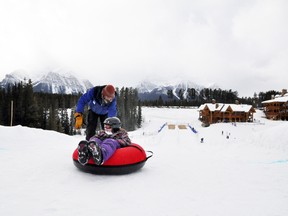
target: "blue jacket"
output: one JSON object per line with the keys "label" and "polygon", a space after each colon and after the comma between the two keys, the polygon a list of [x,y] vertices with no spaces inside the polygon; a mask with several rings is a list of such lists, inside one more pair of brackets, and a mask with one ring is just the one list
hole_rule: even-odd
{"label": "blue jacket", "polygon": [[97,86],[90,89],[85,93],[81,96],[77,103],[76,112],[83,113],[85,105],[88,104],[88,105],[93,112],[100,115],[104,115],[108,114],[108,117],[113,117],[117,115],[117,107],[116,98],[117,96],[115,92],[115,97],[112,102],[108,103],[104,103],[104,101],[102,98],[102,91],[105,86],[106,85],[102,86]]}

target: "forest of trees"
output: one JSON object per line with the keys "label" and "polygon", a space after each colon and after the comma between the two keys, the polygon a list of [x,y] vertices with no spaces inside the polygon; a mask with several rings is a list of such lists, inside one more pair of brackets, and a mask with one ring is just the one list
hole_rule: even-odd
{"label": "forest of trees", "polygon": [[[10,86],[6,89],[0,87],[0,125],[8,126],[15,125],[20,125],[48,130],[52,130],[71,135],[76,133],[74,126],[74,113],[77,102],[81,94],[77,95],[51,94],[33,92],[32,80],[29,80],[28,83],[20,83]],[[160,96],[158,100],[148,101],[139,101],[137,89],[123,87],[120,89],[116,88],[118,98],[117,100],[118,116],[122,122],[122,127],[129,131],[132,131],[141,127],[142,119],[142,106],[199,106],[204,103],[212,102],[213,99],[220,103],[235,103],[236,100],[243,104],[250,104],[258,108],[262,106],[261,102],[270,99],[272,95],[280,94],[280,92],[274,91],[255,93],[253,97],[239,98],[237,91],[205,88],[198,92],[194,89],[188,89],[188,96],[184,97],[184,90],[180,89],[178,93],[180,99],[175,99],[172,91],[168,90],[167,94],[169,99],[165,101]],[[86,119],[86,112],[84,112],[84,119]]]}
{"label": "forest of trees", "polygon": [[[77,95],[51,94],[33,92],[32,80],[29,80],[28,83],[20,83],[10,86],[6,89],[0,89],[0,125],[8,126],[13,125],[19,125],[48,130],[52,130],[71,135],[76,133],[74,126],[74,113],[77,102],[81,94]],[[141,105],[138,99],[138,94],[136,89],[122,87],[121,90],[116,89],[118,97],[117,103],[118,115],[122,122],[122,127],[129,131],[134,130],[140,127],[142,122]],[[84,112],[84,119],[87,117]]]}
{"label": "forest of trees", "polygon": [[164,100],[160,95],[158,100],[141,101],[143,106],[199,106],[202,104],[212,102],[213,99],[220,103],[235,103],[236,100],[243,104],[249,104],[255,107],[262,107],[261,101],[270,100],[272,95],[281,94],[279,92],[272,90],[265,93],[261,92],[258,94],[254,93],[253,97],[238,97],[238,91],[226,90],[218,89],[204,88],[198,92],[193,88],[187,90],[188,93],[186,99],[184,96],[184,89],[179,89],[177,93],[180,99],[176,99],[173,94],[172,90],[167,90],[168,100]]}

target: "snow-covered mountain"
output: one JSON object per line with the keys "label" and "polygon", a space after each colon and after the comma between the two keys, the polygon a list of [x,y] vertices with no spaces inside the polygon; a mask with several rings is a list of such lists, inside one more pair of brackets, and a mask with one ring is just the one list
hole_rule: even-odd
{"label": "snow-covered mountain", "polygon": [[93,86],[87,79],[85,82],[82,80],[77,79],[76,77],[70,74],[65,74],[65,75],[54,72],[48,72],[50,73],[44,75],[37,81],[33,83],[33,87],[34,91],[39,92],[59,93],[68,94],[73,94],[82,93],[86,92],[87,89],[93,87]]}
{"label": "snow-covered mountain", "polygon": [[24,71],[16,71],[6,75],[4,79],[0,83],[0,87],[6,88],[9,84],[13,85],[20,82],[26,83],[30,78],[32,81],[34,93],[35,92],[55,93],[60,94],[74,94],[83,93],[93,86],[90,81],[77,79],[75,76],[69,73],[64,73],[66,74],[50,71],[38,77],[33,77],[33,78]]}
{"label": "snow-covered mountain", "polygon": [[195,90],[195,94],[199,94],[200,90],[204,88],[204,86],[199,85],[190,81],[180,81],[172,83],[173,82],[167,83],[155,83],[146,80],[142,82],[136,87],[138,91],[138,93],[140,100],[158,100],[160,95],[164,101],[169,99],[168,98],[168,91],[172,91],[173,97],[173,99],[180,99],[181,90],[185,99],[188,97],[188,89],[193,89]]}
{"label": "snow-covered mountain", "polygon": [[23,82],[25,82],[31,78],[28,77],[30,77],[28,73],[26,71],[22,70],[17,70],[11,73],[6,75],[4,79],[0,82],[0,87],[4,87],[6,88],[9,84],[11,85],[15,85],[13,84],[18,83],[22,81]]}

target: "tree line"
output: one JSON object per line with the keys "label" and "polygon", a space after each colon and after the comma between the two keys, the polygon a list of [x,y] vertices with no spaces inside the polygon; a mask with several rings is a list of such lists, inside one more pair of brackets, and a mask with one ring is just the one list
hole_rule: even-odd
{"label": "tree line", "polygon": [[[76,132],[74,128],[74,115],[76,106],[81,94],[76,95],[68,94],[51,94],[47,93],[33,92],[33,88],[32,81],[30,80],[26,83],[21,82],[10,86],[6,88],[0,88],[0,125],[8,126],[19,125],[48,130],[52,130],[71,135],[75,134]],[[119,90],[117,87],[116,90],[118,97],[117,102],[118,116],[122,122],[122,127],[128,130],[134,130],[141,127],[142,118],[141,109],[141,105],[138,99],[138,94],[136,89],[123,87]],[[86,119],[85,111],[84,116],[84,123]],[[85,109],[87,110],[87,105]]]}
{"label": "tree line", "polygon": [[231,89],[229,90],[223,90],[219,88],[218,89],[204,88],[199,91],[193,88],[188,88],[186,94],[184,89],[179,89],[176,93],[179,98],[175,98],[174,93],[173,95],[173,90],[167,90],[168,100],[163,100],[161,94],[157,100],[146,100],[142,101],[142,106],[198,106],[198,107],[202,104],[206,103],[210,103],[214,100],[219,103],[234,103],[237,101],[242,104],[249,104],[255,107],[262,107],[261,102],[271,99],[272,95],[276,95],[281,93],[278,91],[272,90],[265,92],[254,93],[253,97],[238,97],[238,92]]}
{"label": "tree line", "polygon": [[[63,94],[51,94],[47,93],[33,92],[33,88],[32,81],[30,80],[26,83],[20,83],[12,85],[7,88],[0,88],[0,125],[8,126],[11,125],[20,125],[48,130],[52,130],[71,135],[76,133],[74,126],[74,115],[77,102],[81,95]],[[163,100],[160,95],[158,100],[143,101],[139,101],[137,89],[133,88],[122,87],[121,89],[116,88],[117,96],[117,102],[118,116],[122,122],[122,127],[129,131],[131,131],[141,127],[142,119],[142,106],[199,106],[204,103],[212,102],[213,99],[220,103],[235,103],[236,100],[243,104],[250,104],[256,107],[262,107],[261,102],[267,100],[271,99],[272,95],[280,94],[280,92],[272,90],[267,92],[254,93],[253,97],[238,98],[238,91],[204,88],[198,92],[194,89],[188,89],[186,97],[184,94],[184,89],[179,89],[178,93],[179,99],[174,98],[172,90],[167,90],[168,100]],[[84,123],[86,118],[86,112],[84,112]]]}

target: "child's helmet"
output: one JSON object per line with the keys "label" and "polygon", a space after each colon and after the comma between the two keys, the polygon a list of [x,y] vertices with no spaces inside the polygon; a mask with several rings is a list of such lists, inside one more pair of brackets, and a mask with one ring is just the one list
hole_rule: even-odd
{"label": "child's helmet", "polygon": [[121,126],[121,122],[119,118],[115,117],[108,117],[110,118],[106,118],[104,122],[104,124],[109,125],[113,128],[111,129],[119,129]]}

